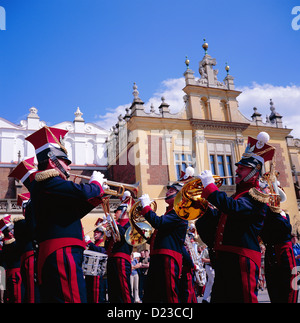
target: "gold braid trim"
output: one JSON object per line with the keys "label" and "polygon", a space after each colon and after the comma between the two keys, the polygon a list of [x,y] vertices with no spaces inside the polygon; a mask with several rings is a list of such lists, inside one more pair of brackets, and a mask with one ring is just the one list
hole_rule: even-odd
{"label": "gold braid trim", "polygon": [[46,179],[59,176],[60,174],[57,170],[53,169],[50,169],[43,171],[36,174],[35,179],[38,183],[39,182],[46,180]]}
{"label": "gold braid trim", "polygon": [[20,215],[21,216],[15,216],[12,220],[13,223],[15,223],[25,219],[25,217]]}
{"label": "gold braid trim", "polygon": [[270,198],[270,195],[268,194],[266,194],[253,187],[249,191],[249,195],[254,199],[262,203],[268,203]]}
{"label": "gold braid trim", "polygon": [[54,135],[51,130],[48,126],[45,126],[45,127],[49,132],[55,141],[65,153],[67,156],[68,154],[66,148],[62,145],[60,141],[58,141],[58,140]]}

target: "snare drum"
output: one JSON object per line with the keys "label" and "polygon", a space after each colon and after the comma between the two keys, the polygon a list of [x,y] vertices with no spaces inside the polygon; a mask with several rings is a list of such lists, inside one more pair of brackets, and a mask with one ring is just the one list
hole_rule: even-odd
{"label": "snare drum", "polygon": [[102,253],[97,252],[88,250],[84,250],[83,257],[83,262],[82,266],[83,272],[84,275],[95,276],[103,276],[106,272],[107,255]]}

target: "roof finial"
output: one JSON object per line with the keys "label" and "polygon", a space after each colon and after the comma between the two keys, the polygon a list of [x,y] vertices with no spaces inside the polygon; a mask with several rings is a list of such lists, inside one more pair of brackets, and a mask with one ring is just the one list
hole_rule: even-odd
{"label": "roof finial", "polygon": [[203,40],[204,42],[202,46],[205,51],[205,55],[207,55],[208,43],[207,44],[205,37]]}
{"label": "roof finial", "polygon": [[139,91],[137,90],[137,86],[135,82],[134,83],[133,89],[134,91],[132,93],[134,97],[134,101],[135,100],[139,99]]}
{"label": "roof finial", "polygon": [[190,62],[188,58],[188,56],[186,56],[185,64],[186,64],[188,70],[189,68],[189,66]]}
{"label": "roof finial", "polygon": [[229,74],[230,67],[227,62],[224,64],[226,64],[225,69],[227,73],[228,76]]}

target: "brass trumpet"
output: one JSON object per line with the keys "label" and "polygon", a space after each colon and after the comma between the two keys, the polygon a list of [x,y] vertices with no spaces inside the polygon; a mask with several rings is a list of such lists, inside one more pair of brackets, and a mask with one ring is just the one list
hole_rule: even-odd
{"label": "brass trumpet", "polygon": [[[109,186],[111,186],[117,188],[117,190],[113,189],[109,187],[108,189],[104,189],[104,192],[107,194],[119,197],[122,197],[126,189],[129,190],[134,193],[135,196],[137,196],[139,184],[139,182],[138,182],[134,184],[129,184],[121,183],[113,181],[108,180],[104,182]],[[84,175],[80,175],[69,173],[69,175],[74,177],[74,181],[78,178],[89,180],[92,178],[89,176]]]}
{"label": "brass trumpet", "polygon": [[[131,226],[126,230],[125,235],[125,239],[128,244],[135,247],[143,244],[149,240],[153,232],[153,228],[152,227],[141,214],[142,209],[141,201],[137,201],[130,210],[129,215],[129,219]],[[155,213],[157,209],[157,203],[153,200],[150,205],[151,208]]]}
{"label": "brass trumpet", "polygon": [[[203,185],[201,179],[195,178],[185,184],[182,188],[177,194],[174,201],[174,209],[179,217],[186,220],[193,220],[198,218],[202,216],[206,211],[208,207],[209,203],[206,199],[201,196],[203,191]],[[228,178],[232,178],[232,176],[221,177],[217,175],[212,175],[215,180],[215,184],[217,187],[221,187],[224,179]]]}

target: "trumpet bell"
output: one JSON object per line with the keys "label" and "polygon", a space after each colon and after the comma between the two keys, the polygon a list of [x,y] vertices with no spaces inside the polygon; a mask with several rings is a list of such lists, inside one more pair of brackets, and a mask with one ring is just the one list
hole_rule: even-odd
{"label": "trumpet bell", "polygon": [[147,242],[150,238],[152,234],[153,230],[153,229],[149,223],[145,222],[139,222],[134,225],[138,227],[138,231],[135,227],[134,231],[131,226],[126,230],[125,235],[125,239],[128,244],[134,247],[141,245]]}

